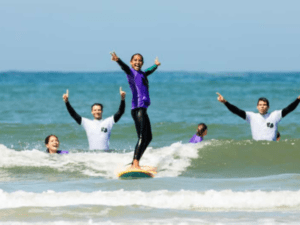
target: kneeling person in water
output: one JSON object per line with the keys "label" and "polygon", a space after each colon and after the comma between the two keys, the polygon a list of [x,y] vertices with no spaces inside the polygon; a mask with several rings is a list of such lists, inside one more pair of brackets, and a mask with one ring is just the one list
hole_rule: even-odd
{"label": "kneeling person in water", "polygon": [[57,137],[55,135],[51,134],[52,135],[47,136],[45,140],[45,144],[47,148],[47,153],[54,154],[67,154],[70,152],[66,151],[58,150],[59,146],[59,141]]}
{"label": "kneeling person in water", "polygon": [[207,128],[206,124],[202,123],[198,124],[198,126],[197,133],[195,134],[194,135],[190,140],[189,142],[192,143],[197,143],[203,141],[204,136],[208,135],[207,134]]}
{"label": "kneeling person in water", "polygon": [[82,125],[86,132],[89,144],[89,150],[109,150],[109,141],[112,129],[114,124],[118,122],[121,117],[124,113],[125,109],[125,100],[126,92],[122,91],[122,88],[120,87],[121,102],[117,113],[110,117],[105,119],[102,119],[103,108],[103,104],[97,103],[93,104],[91,108],[91,113],[94,117],[94,120],[87,119],[78,115],[71,105],[68,99],[69,97],[68,89],[66,94],[63,95],[63,99],[66,105],[68,112],[79,125]]}
{"label": "kneeling person in water", "polygon": [[252,135],[253,140],[259,140],[276,141],[278,128],[278,124],[281,120],[283,118],[288,114],[294,110],[295,110],[298,105],[300,101],[300,95],[298,98],[285,108],[281,110],[276,110],[271,113],[268,112],[269,106],[269,101],[265,98],[259,98],[257,104],[257,108],[259,113],[250,112],[246,112],[229,103],[221,94],[217,93],[218,97],[218,101],[222,103],[233,113],[250,123]]}

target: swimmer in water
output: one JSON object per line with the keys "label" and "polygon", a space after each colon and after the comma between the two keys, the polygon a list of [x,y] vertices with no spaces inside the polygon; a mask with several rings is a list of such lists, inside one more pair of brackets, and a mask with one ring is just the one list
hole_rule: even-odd
{"label": "swimmer in water", "polygon": [[198,126],[197,133],[195,134],[194,135],[190,140],[189,142],[192,143],[197,143],[203,141],[204,136],[208,135],[207,134],[207,128],[206,124],[202,123],[198,124]]}
{"label": "swimmer in water", "polygon": [[70,152],[66,151],[58,150],[59,146],[59,141],[57,137],[58,136],[56,136],[52,134],[48,136],[47,136],[45,140],[45,144],[47,148],[46,152],[52,154],[67,154]]}
{"label": "swimmer in water", "polygon": [[285,108],[281,110],[276,110],[271,113],[268,112],[269,108],[269,102],[267,98],[262,97],[258,99],[257,106],[259,113],[250,112],[246,112],[229,103],[222,95],[217,92],[218,97],[218,101],[224,104],[228,109],[230,111],[250,123],[251,130],[253,139],[256,140],[276,141],[277,130],[278,124],[281,120],[283,118],[291,112],[296,109],[300,101],[300,95],[289,105]]}
{"label": "swimmer in water", "polygon": [[117,56],[115,52],[111,52],[112,60],[118,63],[122,70],[126,73],[129,85],[131,89],[132,93],[132,101],[131,114],[134,121],[137,134],[138,138],[138,141],[136,145],[132,164],[132,168],[141,169],[139,162],[144,152],[152,139],[152,134],[150,121],[147,113],[147,109],[150,104],[148,76],[152,74],[161,64],[157,57],[155,60],[155,64],[151,67],[147,69],[143,72],[141,70],[144,62],[142,54],[134,54],[131,58],[130,64],[132,68],[127,65]]}

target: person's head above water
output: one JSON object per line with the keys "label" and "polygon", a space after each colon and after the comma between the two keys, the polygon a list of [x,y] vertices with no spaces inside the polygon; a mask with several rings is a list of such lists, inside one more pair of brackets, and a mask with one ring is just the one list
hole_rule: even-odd
{"label": "person's head above water", "polygon": [[257,104],[257,108],[259,112],[259,113],[263,115],[267,113],[269,108],[269,102],[267,98],[261,97],[260,99],[259,97]]}
{"label": "person's head above water", "polygon": [[197,136],[203,137],[207,135],[207,128],[206,124],[202,123],[200,123],[199,125],[198,123]]}
{"label": "person's head above water", "polygon": [[91,113],[94,117],[94,119],[99,120],[103,119],[102,118],[103,109],[103,105],[99,103],[94,103],[91,107]]}
{"label": "person's head above water", "polygon": [[51,154],[54,153],[56,153],[59,147],[59,142],[58,137],[52,134],[48,136],[45,139],[45,144],[47,148],[47,152]]}
{"label": "person's head above water", "polygon": [[133,69],[137,71],[140,71],[142,67],[144,62],[143,57],[141,54],[137,53],[135,54],[131,57],[131,59],[130,63]]}

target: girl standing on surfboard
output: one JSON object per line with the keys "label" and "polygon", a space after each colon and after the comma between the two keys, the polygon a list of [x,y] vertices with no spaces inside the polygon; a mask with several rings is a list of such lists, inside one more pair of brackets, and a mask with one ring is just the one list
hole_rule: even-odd
{"label": "girl standing on surfboard", "polygon": [[133,119],[135,123],[136,130],[138,137],[138,141],[136,145],[133,159],[132,168],[136,168],[141,169],[139,161],[148,145],[152,139],[151,124],[147,113],[147,109],[150,104],[149,89],[149,84],[147,77],[155,71],[161,64],[157,57],[155,60],[155,65],[154,65],[143,72],[141,69],[144,63],[142,55],[137,53],[132,56],[130,63],[132,68],[128,67],[113,51],[112,56],[112,60],[118,63],[122,70],[126,73],[127,77],[132,93],[132,103],[131,114]]}

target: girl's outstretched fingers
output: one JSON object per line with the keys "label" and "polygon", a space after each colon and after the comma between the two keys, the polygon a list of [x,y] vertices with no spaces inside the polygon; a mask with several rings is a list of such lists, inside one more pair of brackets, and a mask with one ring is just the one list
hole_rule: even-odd
{"label": "girl's outstretched fingers", "polygon": [[155,60],[155,64],[158,66],[162,65],[161,64],[159,61],[158,57],[156,57]]}
{"label": "girl's outstretched fingers", "polygon": [[114,52],[110,52],[111,56],[112,56],[111,59],[113,61],[118,61],[119,59],[115,52],[113,51]]}

